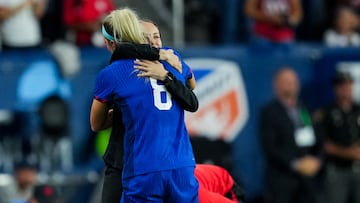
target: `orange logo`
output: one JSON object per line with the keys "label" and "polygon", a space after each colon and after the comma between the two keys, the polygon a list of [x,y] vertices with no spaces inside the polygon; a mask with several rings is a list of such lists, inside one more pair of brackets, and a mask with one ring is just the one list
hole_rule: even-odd
{"label": "orange logo", "polygon": [[234,62],[222,60],[201,58],[200,58],[186,60],[187,64],[192,68],[197,81],[197,85],[194,91],[199,100],[199,110],[194,113],[186,112],[186,123],[189,133],[193,136],[205,136],[211,139],[221,139],[230,142],[237,136],[245,124],[248,118],[248,112],[247,99],[244,85],[239,66]]}

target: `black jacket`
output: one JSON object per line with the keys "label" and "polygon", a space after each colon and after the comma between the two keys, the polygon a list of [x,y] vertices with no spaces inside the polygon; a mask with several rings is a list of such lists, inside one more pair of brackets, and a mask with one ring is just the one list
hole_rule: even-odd
{"label": "black jacket", "polygon": [[[261,117],[261,135],[266,162],[266,187],[269,197],[275,202],[281,202],[308,203],[315,202],[317,191],[316,183],[318,179],[318,176],[310,177],[306,177],[294,171],[293,166],[295,160],[306,155],[321,156],[322,152],[322,142],[313,123],[313,126],[315,133],[316,141],[315,145],[308,147],[300,147],[296,145],[294,133],[295,133],[295,123],[288,114],[286,107],[282,105],[279,101],[274,100],[263,109]],[[296,123],[301,127],[303,122]],[[305,108],[300,105],[301,110]],[[309,113],[307,118],[310,118]]]}
{"label": "black jacket", "polygon": [[[337,145],[344,147],[348,147],[354,145],[360,141],[360,105],[353,104],[349,112],[344,112],[335,102],[333,104],[324,109],[323,113],[322,128],[323,137],[328,140],[329,140]],[[340,167],[352,167],[354,160],[348,159],[343,158],[328,154],[326,160]]]}
{"label": "black jacket", "polygon": [[[295,130],[295,126],[293,122],[289,116],[285,107],[277,100],[273,100],[264,108],[261,115],[260,130],[261,138],[264,151],[267,162],[267,166],[268,170],[272,171],[276,171],[284,175],[290,175],[294,173],[293,170],[292,165],[295,160],[302,157],[306,155],[320,156],[322,152],[322,140],[318,134],[319,133],[315,133],[316,141],[315,145],[311,147],[300,147],[296,145],[294,136]],[[317,132],[316,127],[312,125],[315,132]]]}

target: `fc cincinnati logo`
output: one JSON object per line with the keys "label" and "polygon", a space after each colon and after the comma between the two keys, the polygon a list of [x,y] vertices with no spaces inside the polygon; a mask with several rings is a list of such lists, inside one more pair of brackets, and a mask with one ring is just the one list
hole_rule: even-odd
{"label": "fc cincinnati logo", "polygon": [[238,135],[248,119],[248,107],[246,94],[244,84],[240,70],[240,67],[235,63],[230,61],[205,58],[194,58],[192,59],[187,59],[186,63],[192,68],[197,81],[196,87],[194,91],[199,100],[199,110],[195,113],[186,112],[186,123],[188,131],[192,135],[198,135],[205,136],[211,139],[221,139],[230,142]]}

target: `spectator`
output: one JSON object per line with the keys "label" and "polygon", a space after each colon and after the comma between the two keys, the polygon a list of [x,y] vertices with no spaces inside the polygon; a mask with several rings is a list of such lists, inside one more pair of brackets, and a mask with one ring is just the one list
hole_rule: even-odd
{"label": "spectator", "polygon": [[352,6],[354,8],[360,8],[360,1],[358,0],[337,0],[338,2],[343,4]]}
{"label": "spectator", "polygon": [[185,9],[184,15],[185,25],[187,29],[185,29],[185,34],[186,42],[192,44],[204,44],[215,43],[220,37],[219,30],[222,30],[219,26],[219,22],[220,18],[219,12],[217,12],[216,1],[192,0],[185,0],[184,3]]}
{"label": "spectator", "polygon": [[270,0],[246,0],[244,8],[245,10],[245,14],[254,21],[254,25],[253,29],[254,39],[256,43],[266,44],[275,43],[289,43],[295,40],[294,28],[300,23],[303,14],[302,11],[301,0],[276,0],[278,1]]}
{"label": "spectator", "polygon": [[328,21],[327,25],[331,25],[331,24],[334,20],[335,15],[338,8],[341,7],[349,7],[353,9],[357,14],[360,14],[360,1],[358,0],[326,0],[325,9],[325,13],[326,13],[328,17]]}
{"label": "spectator", "polygon": [[0,202],[12,202],[28,200],[31,196],[33,192],[34,185],[36,181],[37,174],[37,170],[35,166],[25,161],[22,161],[22,162],[15,164],[14,172],[14,176],[13,180],[11,180],[9,184],[2,188],[0,188]]}
{"label": "spectator", "polygon": [[41,24],[41,28],[43,40],[43,43],[46,45],[52,44],[53,42],[61,40],[61,41],[65,40],[66,28],[63,19],[63,0],[48,0],[48,1],[44,15],[40,22]]}
{"label": "spectator", "polygon": [[333,29],[330,29],[325,32],[324,39],[326,45],[332,47],[353,47],[351,46],[358,47],[360,44],[360,36],[356,31],[357,26],[358,28],[358,17],[354,10],[353,9],[349,7],[341,7],[337,11]]}
{"label": "spectator", "polygon": [[322,111],[322,121],[325,140],[325,149],[327,157],[326,161],[325,202],[330,203],[356,203],[360,202],[360,147],[359,143],[360,139],[360,106],[354,103],[352,99],[353,79],[349,73],[338,72],[333,82],[334,85],[335,101]]}
{"label": "spectator", "polygon": [[304,105],[302,105],[298,99],[299,89],[299,83],[296,73],[290,68],[285,67],[278,70],[274,77],[274,89],[276,98],[267,105],[263,110],[261,117],[261,131],[263,147],[267,164],[266,173],[266,179],[267,183],[266,188],[267,193],[266,198],[269,202],[280,203],[311,203],[316,202],[315,179],[322,163],[318,157],[321,151],[321,143],[315,132],[313,124],[309,113]]}
{"label": "spectator", "polygon": [[75,43],[80,46],[88,45],[92,45],[103,46],[103,37],[101,33],[101,28],[102,18],[111,11],[115,8],[112,0],[64,0],[64,21],[67,27],[74,32],[75,36]]}
{"label": "spectator", "polygon": [[1,33],[2,43],[4,49],[19,48],[32,48],[40,46],[41,42],[41,34],[39,20],[42,16],[45,10],[46,0],[0,0],[0,11]]}

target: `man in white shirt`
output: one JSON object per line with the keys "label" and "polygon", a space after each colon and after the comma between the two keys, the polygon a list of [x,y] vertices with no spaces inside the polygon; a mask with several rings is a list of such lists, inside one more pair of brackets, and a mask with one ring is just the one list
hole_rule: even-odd
{"label": "man in white shirt", "polygon": [[41,32],[40,28],[39,19],[44,13],[46,5],[46,0],[0,0],[0,13],[1,31],[1,35],[2,43],[4,48],[27,48],[36,47],[41,44]]}

